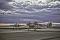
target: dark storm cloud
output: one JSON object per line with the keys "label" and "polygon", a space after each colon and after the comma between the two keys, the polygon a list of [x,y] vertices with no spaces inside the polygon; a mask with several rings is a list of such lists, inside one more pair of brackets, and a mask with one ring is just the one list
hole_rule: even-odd
{"label": "dark storm cloud", "polygon": [[0,2],[11,2],[13,0],[0,0]]}
{"label": "dark storm cloud", "polygon": [[13,0],[7,0],[5,1],[11,2]]}
{"label": "dark storm cloud", "polygon": [[11,0],[0,0],[0,9],[6,9],[7,10],[11,8],[11,6],[7,3],[13,1]]}
{"label": "dark storm cloud", "polygon": [[60,0],[57,0],[59,1],[60,1]]}

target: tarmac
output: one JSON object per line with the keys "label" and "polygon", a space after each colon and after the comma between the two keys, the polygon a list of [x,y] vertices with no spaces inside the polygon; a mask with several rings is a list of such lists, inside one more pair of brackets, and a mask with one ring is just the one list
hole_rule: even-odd
{"label": "tarmac", "polygon": [[60,40],[60,32],[38,32],[34,31],[28,32],[21,32],[17,31],[19,32],[10,32],[6,33],[8,32],[2,33],[0,33],[0,40]]}

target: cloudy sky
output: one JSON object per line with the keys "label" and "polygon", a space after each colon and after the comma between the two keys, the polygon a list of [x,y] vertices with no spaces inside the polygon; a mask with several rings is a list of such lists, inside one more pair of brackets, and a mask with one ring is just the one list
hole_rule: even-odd
{"label": "cloudy sky", "polygon": [[[51,21],[54,22],[60,22],[60,0],[0,0],[0,23],[10,23],[23,22],[31,22],[29,21],[33,22],[32,21],[45,22]],[[4,12],[4,16],[3,14]]]}
{"label": "cloudy sky", "polygon": [[13,1],[11,0],[0,0],[0,9],[9,9],[10,7],[8,3],[9,2]]}

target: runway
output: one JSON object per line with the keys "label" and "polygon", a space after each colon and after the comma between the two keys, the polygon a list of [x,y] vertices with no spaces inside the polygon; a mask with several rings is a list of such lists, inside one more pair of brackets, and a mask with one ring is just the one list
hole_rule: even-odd
{"label": "runway", "polygon": [[40,32],[33,31],[29,32],[14,32],[4,33],[0,33],[0,40],[60,40],[60,32]]}

